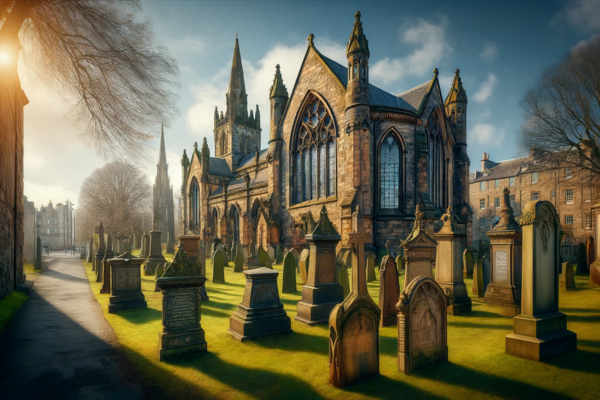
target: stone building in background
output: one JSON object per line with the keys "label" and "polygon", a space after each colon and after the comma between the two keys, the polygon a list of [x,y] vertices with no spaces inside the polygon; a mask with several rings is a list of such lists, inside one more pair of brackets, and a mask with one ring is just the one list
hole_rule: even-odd
{"label": "stone building in background", "polygon": [[52,251],[62,250],[66,249],[70,250],[73,245],[73,212],[72,203],[67,199],[65,204],[60,203],[53,207],[51,199],[49,204],[41,207],[37,214],[37,219],[39,227],[39,234],[41,239],[43,250],[48,249]]}
{"label": "stone building in background", "polygon": [[311,34],[305,55],[291,93],[286,89],[278,64],[269,94],[269,147],[261,150],[260,110],[249,114],[239,42],[236,37],[225,113],[215,110],[214,121],[215,157],[211,157],[206,138],[200,149],[196,143],[190,156],[183,150],[182,210],[183,232],[198,234],[206,241],[216,236],[224,239],[226,243],[239,242],[246,248],[251,243],[275,246],[308,247],[304,234],[311,232],[324,205],[335,228],[343,236],[339,248],[355,228],[351,217],[358,205],[363,212],[365,228],[374,241],[366,246],[371,250],[381,250],[388,244],[395,249],[411,230],[417,203],[423,212],[429,230],[437,230],[441,225],[440,217],[450,205],[462,224],[469,225],[472,219],[469,203],[469,159],[467,155],[466,120],[467,97],[457,69],[445,102],[439,87],[437,68],[431,80],[396,96],[369,83],[369,47],[358,12],[346,51],[347,65],[341,65],[320,53]]}
{"label": "stone building in background", "polygon": [[37,240],[36,213],[34,202],[30,202],[25,195],[24,198],[24,205],[23,210],[24,214],[23,235],[23,263],[33,263],[35,255],[35,248]]}
{"label": "stone building in background", "polygon": [[170,178],[168,172],[168,164],[166,158],[166,153],[164,137],[164,128],[161,128],[161,138],[159,156],[159,160],[157,166],[157,173],[153,187],[153,208],[155,216],[158,221],[158,230],[162,232],[161,239],[161,243],[167,243],[168,236],[173,243],[175,243],[173,187],[170,183]]}
{"label": "stone building in background", "polygon": [[470,188],[470,200],[473,213],[473,239],[476,243],[480,239],[489,242],[486,233],[497,219],[500,209],[502,192],[505,187],[509,187],[511,205],[518,221],[527,202],[534,200],[546,200],[553,204],[560,218],[561,227],[565,233],[564,240],[570,243],[586,242],[589,236],[594,237],[593,223],[591,207],[598,192],[597,185],[599,181],[590,175],[588,171],[562,166],[560,160],[560,155],[554,154],[550,157],[532,148],[529,156],[496,162],[490,160],[488,153],[484,153],[481,162],[481,170],[471,174]]}

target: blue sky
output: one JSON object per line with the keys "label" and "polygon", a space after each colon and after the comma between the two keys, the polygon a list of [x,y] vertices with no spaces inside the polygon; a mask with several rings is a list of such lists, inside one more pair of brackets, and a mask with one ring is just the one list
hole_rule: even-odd
{"label": "blue sky", "polygon": [[[178,62],[181,70],[180,115],[165,132],[172,183],[178,190],[181,180],[180,158],[184,147],[189,151],[206,136],[213,153],[213,115],[215,105],[224,110],[226,93],[236,32],[238,32],[248,95],[249,109],[259,105],[262,112],[263,148],[268,144],[268,92],[277,63],[281,64],[284,82],[291,92],[311,32],[315,35],[315,44],[322,53],[339,62],[345,61],[345,48],[357,10],[361,11],[364,30],[370,45],[371,83],[395,95],[431,79],[435,67],[439,68],[442,93],[447,94],[455,68],[459,68],[468,97],[468,149],[472,170],[479,168],[482,152],[489,152],[493,161],[516,157],[520,150],[516,145],[522,118],[519,102],[524,90],[534,83],[544,69],[557,62],[579,43],[600,32],[600,1],[520,1],[318,2],[257,2],[143,1],[144,13],[153,23],[157,42],[167,47]],[[25,192],[38,206],[53,198],[55,204],[67,198],[76,199],[79,187],[85,177],[104,162],[78,135],[79,129],[64,118],[69,106],[57,100],[55,95],[24,79],[23,86],[31,102],[26,108],[25,171]],[[155,150],[142,165],[150,180],[154,179],[158,150],[158,138]],[[160,134],[160,120],[154,133]]]}

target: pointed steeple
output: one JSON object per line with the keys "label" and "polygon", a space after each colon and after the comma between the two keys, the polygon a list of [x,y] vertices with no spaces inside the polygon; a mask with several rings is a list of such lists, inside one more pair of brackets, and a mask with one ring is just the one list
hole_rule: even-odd
{"label": "pointed steeple", "polygon": [[160,148],[159,161],[159,165],[165,165],[167,164],[166,157],[166,153],[164,137],[164,126],[165,125],[161,124],[161,139]]}
{"label": "pointed steeple", "polygon": [[236,38],[234,50],[228,93],[231,99],[232,93],[235,93],[235,98],[239,98],[241,93],[246,93],[245,88],[245,84],[241,57],[238,38],[236,33]]}
{"label": "pointed steeple", "polygon": [[273,83],[270,89],[270,98],[277,97],[282,97],[289,98],[288,92],[283,82],[282,76],[280,70],[280,66],[278,63],[276,66],[276,70]]}
{"label": "pointed steeple", "polygon": [[355,20],[352,32],[349,41],[347,45],[347,55],[356,52],[361,52],[365,53],[369,57],[370,55],[368,45],[368,41],[365,36],[363,30],[362,26],[362,22],[360,20],[361,14],[358,10],[355,15]]}
{"label": "pointed steeple", "polygon": [[459,74],[460,70],[456,68],[455,74],[450,91],[449,92],[445,101],[445,105],[449,105],[450,103],[457,102],[461,102],[468,103],[466,92],[463,87],[461,79]]}

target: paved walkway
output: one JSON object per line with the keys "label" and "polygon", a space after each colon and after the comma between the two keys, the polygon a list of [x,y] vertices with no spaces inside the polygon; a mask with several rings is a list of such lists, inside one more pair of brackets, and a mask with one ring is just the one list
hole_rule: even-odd
{"label": "paved walkway", "polygon": [[131,399],[142,398],[142,392],[139,386],[125,381],[127,374],[123,365],[125,360],[120,351],[112,329],[105,320],[100,306],[94,298],[79,256],[52,254],[58,258],[36,280],[29,298],[18,312],[7,331],[0,340],[0,397],[7,399],[36,399],[45,398],[72,399]]}

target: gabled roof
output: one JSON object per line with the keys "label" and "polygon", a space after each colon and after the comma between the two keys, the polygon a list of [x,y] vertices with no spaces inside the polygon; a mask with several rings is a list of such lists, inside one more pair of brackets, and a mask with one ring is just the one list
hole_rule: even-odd
{"label": "gabled roof", "polygon": [[209,173],[212,174],[226,176],[230,177],[233,176],[226,160],[219,158],[209,157]]}
{"label": "gabled roof", "polygon": [[523,157],[502,161],[497,163],[493,166],[487,169],[489,173],[471,181],[471,183],[491,180],[500,179],[517,176],[521,171],[521,167],[523,163],[528,161],[530,157]]}
{"label": "gabled roof", "polygon": [[[253,153],[248,155],[242,160],[237,168],[237,170],[239,170],[245,167],[252,165],[255,158],[255,153]],[[261,149],[259,153],[259,162],[266,160],[268,149]]]}

